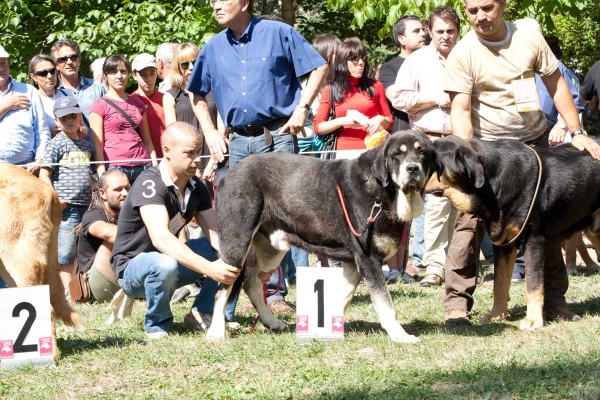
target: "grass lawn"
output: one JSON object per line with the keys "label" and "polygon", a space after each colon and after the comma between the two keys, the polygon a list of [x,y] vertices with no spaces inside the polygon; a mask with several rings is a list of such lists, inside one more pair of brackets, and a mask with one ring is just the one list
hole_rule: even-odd
{"label": "grass lawn", "polygon": [[[346,316],[346,342],[299,345],[294,337],[295,314],[283,315],[291,330],[282,334],[270,333],[261,327],[248,334],[255,313],[235,316],[244,328],[221,344],[206,343],[203,332],[194,332],[184,328],[181,322],[192,301],[174,306],[176,324],[170,337],[157,341],[147,341],[142,328],[146,302],[136,301],[132,317],[114,326],[103,324],[109,314],[105,305],[83,305],[76,307],[85,319],[85,331],[74,331],[59,325],[59,345],[62,355],[56,368],[29,368],[0,372],[0,399],[88,399],[137,398],[193,399],[197,398],[320,399],[539,399],[600,399],[600,275],[572,277],[567,297],[571,308],[584,317],[578,322],[549,323],[542,331],[522,332],[518,329],[520,319],[525,315],[523,283],[511,285],[510,320],[500,323],[448,330],[443,325],[444,314],[440,302],[443,288],[422,288],[416,284],[397,284],[389,286],[399,318],[406,330],[422,339],[417,345],[393,344],[381,328],[366,289],[362,284]],[[477,289],[473,320],[477,322],[492,308],[492,281],[487,281]],[[296,300],[293,289],[287,299],[292,306]]]}

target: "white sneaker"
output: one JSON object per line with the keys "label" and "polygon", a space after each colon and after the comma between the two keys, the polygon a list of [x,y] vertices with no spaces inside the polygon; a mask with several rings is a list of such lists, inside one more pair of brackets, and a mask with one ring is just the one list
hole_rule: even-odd
{"label": "white sneaker", "polygon": [[146,332],[148,339],[155,340],[161,339],[169,335],[168,332],[164,331],[160,331],[156,332]]}

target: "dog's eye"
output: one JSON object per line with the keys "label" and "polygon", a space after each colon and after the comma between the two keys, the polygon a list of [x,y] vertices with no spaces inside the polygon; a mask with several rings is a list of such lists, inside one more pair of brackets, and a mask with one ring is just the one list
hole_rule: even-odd
{"label": "dog's eye", "polygon": [[419,154],[424,155],[425,155],[425,151],[421,149],[419,150]]}

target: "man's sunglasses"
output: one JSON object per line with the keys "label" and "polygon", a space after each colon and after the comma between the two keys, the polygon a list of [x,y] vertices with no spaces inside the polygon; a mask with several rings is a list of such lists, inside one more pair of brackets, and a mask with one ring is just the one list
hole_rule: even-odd
{"label": "man's sunglasses", "polygon": [[361,57],[357,55],[352,55],[348,57],[348,60],[354,63],[358,63],[360,59],[361,60],[365,63],[367,62],[367,56]]}
{"label": "man's sunglasses", "polygon": [[66,63],[68,59],[69,60],[74,61],[78,60],[79,56],[80,55],[74,54],[72,54],[72,55],[60,57],[56,59],[57,63]]}
{"label": "man's sunglasses", "polygon": [[35,71],[34,74],[40,77],[45,77],[49,75],[47,74],[53,75],[56,73],[57,69],[54,67],[52,68],[46,69],[38,71]]}

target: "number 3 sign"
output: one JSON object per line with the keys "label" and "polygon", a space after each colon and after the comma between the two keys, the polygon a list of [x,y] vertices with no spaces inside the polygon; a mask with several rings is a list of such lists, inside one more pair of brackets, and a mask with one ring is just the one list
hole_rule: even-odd
{"label": "number 3 sign", "polygon": [[310,268],[298,268],[296,272],[297,294],[297,310],[296,325],[297,339],[301,342],[315,340],[344,340],[343,296],[342,292],[343,282],[343,270],[339,268]]}
{"label": "number 3 sign", "polygon": [[54,365],[52,342],[52,335],[49,293],[49,286],[41,286],[0,289],[0,365],[5,369],[28,365]]}

